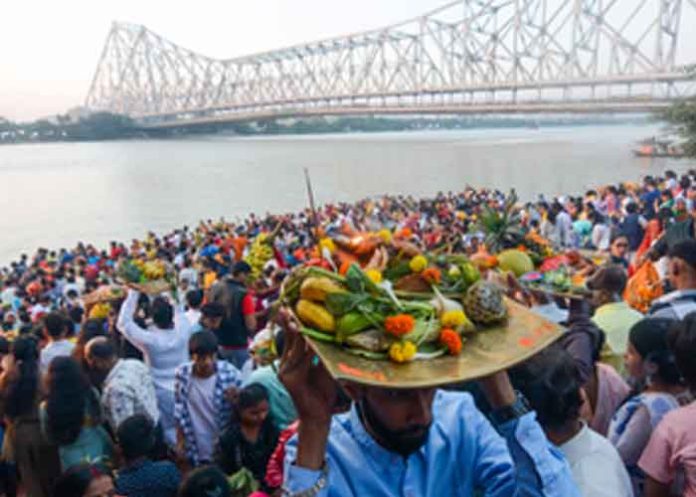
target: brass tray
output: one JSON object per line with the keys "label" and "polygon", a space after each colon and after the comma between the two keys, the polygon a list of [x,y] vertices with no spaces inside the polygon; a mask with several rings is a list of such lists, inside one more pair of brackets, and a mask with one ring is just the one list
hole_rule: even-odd
{"label": "brass tray", "polygon": [[404,364],[399,364],[386,360],[372,360],[351,354],[335,344],[321,342],[304,335],[333,378],[340,380],[389,388],[416,388],[431,387],[481,378],[511,367],[527,359],[548,346],[561,336],[563,328],[511,300],[506,299],[509,312],[508,321],[500,326],[485,329],[467,337],[460,356],[444,356],[428,360],[417,360]]}
{"label": "brass tray", "polygon": [[83,303],[88,306],[91,305],[104,302],[111,302],[121,300],[126,297],[126,289],[119,285],[103,285],[83,297]]}
{"label": "brass tray", "polygon": [[561,291],[556,289],[551,285],[526,282],[520,282],[520,285],[525,289],[534,292],[542,292],[552,297],[581,300],[588,298],[592,296],[592,292],[588,289],[579,287],[574,291]]}
{"label": "brass tray", "polygon": [[166,280],[162,279],[156,280],[148,281],[144,283],[130,284],[130,286],[142,293],[152,296],[158,295],[167,292],[172,291],[172,284]]}

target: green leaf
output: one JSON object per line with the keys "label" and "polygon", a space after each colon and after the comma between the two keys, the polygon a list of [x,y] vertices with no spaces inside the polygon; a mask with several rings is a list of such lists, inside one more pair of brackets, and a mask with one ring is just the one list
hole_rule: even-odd
{"label": "green leaf", "polygon": [[335,336],[315,330],[311,328],[306,327],[302,327],[300,330],[302,334],[306,335],[319,341],[330,343],[335,343],[336,341]]}
{"label": "green leaf", "polygon": [[365,292],[365,283],[362,276],[361,272],[357,264],[352,264],[346,273],[346,284],[351,291],[357,293],[361,293]]}
{"label": "green leaf", "polygon": [[362,303],[370,297],[365,293],[334,293],[327,295],[325,303],[326,307],[332,315],[340,316],[348,313],[354,310]]}

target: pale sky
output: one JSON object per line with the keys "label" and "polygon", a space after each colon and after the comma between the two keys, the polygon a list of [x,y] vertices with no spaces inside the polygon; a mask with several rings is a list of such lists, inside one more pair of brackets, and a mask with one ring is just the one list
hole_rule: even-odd
{"label": "pale sky", "polygon": [[[19,121],[58,114],[83,103],[109,29],[113,20],[143,24],[164,37],[182,46],[212,57],[227,58],[377,27],[411,18],[450,2],[446,0],[198,0],[189,1],[169,0],[5,0],[0,8],[0,116]],[[689,44],[696,63],[696,42],[682,34],[680,42]],[[682,30],[695,18],[682,19]],[[696,14],[696,10],[685,2],[689,14]],[[624,3],[638,4],[640,0],[620,0]]]}
{"label": "pale sky", "polygon": [[0,8],[0,116],[15,120],[27,120],[59,113],[83,103],[112,21],[117,20],[142,24],[179,45],[209,56],[226,58],[376,27],[412,17],[449,2],[445,0],[197,0],[191,1],[165,0],[6,0]]}

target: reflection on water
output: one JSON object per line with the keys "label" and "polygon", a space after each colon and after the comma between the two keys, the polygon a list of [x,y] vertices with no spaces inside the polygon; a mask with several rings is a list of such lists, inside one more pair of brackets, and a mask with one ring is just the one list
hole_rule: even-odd
{"label": "reflection on water", "polygon": [[630,150],[635,141],[657,132],[651,125],[544,129],[450,131],[262,138],[209,137],[171,141],[145,141],[7,146],[0,147],[0,265],[38,245],[56,248],[83,240],[103,245],[112,239],[126,240],[151,230],[162,231],[208,218],[241,216],[249,212],[282,212],[300,209],[307,205],[301,168],[309,167],[318,202],[347,201],[386,192],[428,195],[441,190],[456,190],[468,184],[508,189],[514,187],[524,199],[533,199],[539,194],[578,193],[589,187],[613,181],[634,180],[647,173],[656,173],[670,167],[680,171],[694,166],[694,162],[634,158]]}

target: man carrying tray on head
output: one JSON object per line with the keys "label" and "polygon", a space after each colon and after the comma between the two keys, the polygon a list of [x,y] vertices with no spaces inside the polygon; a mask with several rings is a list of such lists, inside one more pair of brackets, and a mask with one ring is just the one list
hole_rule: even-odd
{"label": "man carrying tray on head", "polygon": [[[315,360],[315,355],[291,317],[283,313],[282,319],[287,339],[280,370],[280,377],[293,399],[299,415],[299,435],[289,442],[286,454],[284,495],[300,497],[391,496],[418,497],[473,496],[478,489],[485,497],[542,496],[574,497],[579,495],[568,466],[561,453],[549,443],[523,398],[513,390],[505,371],[481,380],[480,384],[493,410],[494,427],[476,407],[469,393],[448,392],[432,387],[413,389],[386,388],[350,383],[343,385],[353,401],[350,412],[331,418],[332,407],[337,397],[338,385],[323,365]],[[386,367],[400,367],[389,363]]]}

